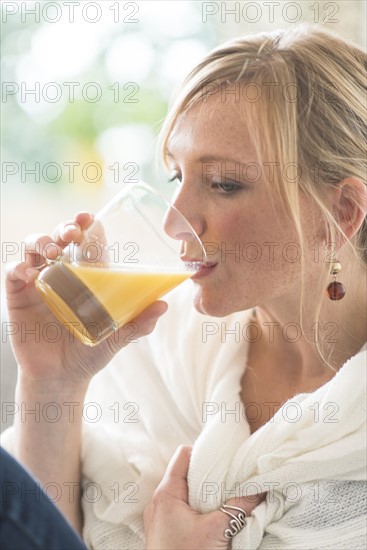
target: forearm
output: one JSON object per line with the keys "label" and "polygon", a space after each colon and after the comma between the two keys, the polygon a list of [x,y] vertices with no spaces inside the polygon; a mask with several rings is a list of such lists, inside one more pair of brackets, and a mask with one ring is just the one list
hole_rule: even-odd
{"label": "forearm", "polygon": [[16,392],[16,401],[18,405],[20,414],[16,415],[15,427],[14,449],[16,458],[28,468],[39,481],[41,485],[73,526],[80,534],[82,529],[81,496],[80,482],[81,478],[80,456],[81,448],[81,429],[83,402],[87,387],[67,386],[56,381],[32,381],[20,375]]}

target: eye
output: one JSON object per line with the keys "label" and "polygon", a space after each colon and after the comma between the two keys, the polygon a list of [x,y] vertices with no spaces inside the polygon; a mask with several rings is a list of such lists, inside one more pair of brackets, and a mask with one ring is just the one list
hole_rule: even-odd
{"label": "eye", "polygon": [[217,182],[213,181],[212,183],[212,187],[219,190],[222,194],[232,194],[240,190],[241,186],[237,183],[233,182]]}
{"label": "eye", "polygon": [[177,181],[181,183],[182,179],[182,177],[179,173],[178,171],[174,171],[171,176],[168,180],[169,183],[175,182]]}

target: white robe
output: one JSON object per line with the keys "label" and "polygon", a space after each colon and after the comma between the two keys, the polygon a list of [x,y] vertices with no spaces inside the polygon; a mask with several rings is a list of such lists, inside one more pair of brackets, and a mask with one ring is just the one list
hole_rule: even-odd
{"label": "white robe", "polygon": [[[85,490],[82,502],[85,520],[84,537],[88,546],[97,549],[144,549],[143,511],[164,473],[170,458],[179,444],[194,445],[188,477],[190,506],[201,512],[211,511],[233,496],[268,491],[267,499],[252,512],[245,527],[232,541],[232,549],[362,549],[366,546],[366,346],[343,366],[333,379],[313,393],[297,395],[283,405],[270,421],[252,435],[245,415],[259,413],[256,403],[245,408],[240,399],[240,381],[246,365],[248,342],[246,330],[250,321],[250,311],[239,312],[223,318],[211,318],[197,313],[192,304],[192,283],[188,281],[169,294],[169,311],[159,320],[155,332],[136,343],[130,343],[92,382],[88,391],[84,413],[82,462]],[[11,450],[10,434],[5,437],[5,447]]]}

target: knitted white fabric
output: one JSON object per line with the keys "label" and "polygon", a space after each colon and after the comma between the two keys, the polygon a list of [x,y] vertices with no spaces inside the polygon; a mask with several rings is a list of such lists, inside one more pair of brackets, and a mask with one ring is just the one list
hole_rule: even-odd
{"label": "knitted white fabric", "polygon": [[[268,423],[251,435],[246,415],[257,411],[256,404],[246,410],[240,400],[240,380],[244,371],[247,354],[246,327],[250,317],[250,311],[236,313],[221,319],[199,315],[192,306],[191,284],[189,280],[169,295],[170,310],[159,320],[154,333],[136,343],[130,343],[91,383],[86,400],[82,458],[85,489],[82,501],[85,519],[84,538],[91,549],[132,550],[144,549],[143,511],[164,473],[170,458],[179,444],[194,444],[188,477],[190,505],[198,511],[205,512],[219,508],[220,504],[233,496],[268,491],[267,499],[248,518],[246,527],[232,540],[232,549],[365,549],[366,542],[366,347],[347,362],[332,380],[313,393],[299,394],[283,405]],[[11,453],[11,430],[4,437],[4,445]]]}

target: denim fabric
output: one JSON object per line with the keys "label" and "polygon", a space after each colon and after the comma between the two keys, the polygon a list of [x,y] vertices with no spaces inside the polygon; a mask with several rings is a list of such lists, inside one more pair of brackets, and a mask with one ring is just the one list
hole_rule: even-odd
{"label": "denim fabric", "polygon": [[86,550],[86,547],[79,536],[72,528],[54,504],[42,490],[39,483],[33,479],[21,465],[8,453],[0,447],[1,498],[0,517],[0,546],[2,550]]}

